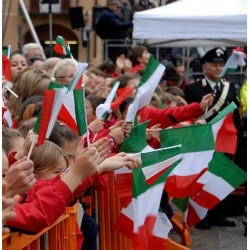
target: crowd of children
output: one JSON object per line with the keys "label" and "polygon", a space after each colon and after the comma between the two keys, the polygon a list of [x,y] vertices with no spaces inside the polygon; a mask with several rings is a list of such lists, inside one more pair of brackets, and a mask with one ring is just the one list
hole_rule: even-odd
{"label": "crowd of children", "polygon": [[[2,210],[3,234],[12,231],[19,231],[29,233],[36,233],[55,222],[58,217],[63,213],[66,207],[71,205],[75,202],[90,188],[101,191],[107,187],[108,179],[107,173],[125,166],[130,169],[139,168],[140,160],[135,156],[124,153],[119,153],[120,146],[129,135],[132,125],[124,122],[129,104],[133,101],[133,96],[150,57],[147,47],[140,45],[133,47],[127,56],[122,55],[114,62],[108,60],[96,67],[90,64],[84,73],[83,81],[86,97],[86,110],[90,145],[74,131],[66,121],[58,119],[48,139],[41,146],[35,146],[30,156],[27,158],[32,142],[37,139],[33,129],[42,106],[44,93],[51,81],[55,82],[64,86],[68,86],[76,73],[76,65],[73,59],[62,59],[56,57],[45,59],[43,50],[39,45],[31,43],[24,46],[23,51],[15,52],[9,58],[11,66],[11,81],[7,81],[5,75],[2,76],[4,109],[3,107],[2,156],[3,195],[2,202]],[[212,89],[202,93],[196,102],[187,103],[185,99],[185,85],[177,67],[170,69],[178,76],[175,83],[168,83],[169,71],[165,72],[148,106],[138,112],[138,122],[150,121],[147,131],[148,144],[155,148],[159,148],[159,130],[169,127],[189,125],[198,122],[204,123],[206,120],[196,121],[200,116],[207,112],[208,108],[215,104],[216,95]],[[116,80],[121,81],[116,96],[127,95],[118,108],[110,114],[107,120],[96,117],[96,109],[100,104],[104,103]],[[218,64],[216,74],[219,75],[226,60],[215,53],[204,59],[204,64]],[[95,238],[88,241],[88,237],[79,240],[79,249],[95,249]],[[85,234],[84,229],[85,220],[93,220],[91,223],[96,224],[93,219],[85,213],[82,222],[82,233]],[[33,58],[41,58],[40,66],[34,64]],[[211,81],[208,74],[206,78],[208,87]],[[8,88],[19,96],[15,97]],[[190,96],[190,88],[186,88]],[[94,248],[89,248],[91,244]],[[213,61],[215,57],[217,61]]]}

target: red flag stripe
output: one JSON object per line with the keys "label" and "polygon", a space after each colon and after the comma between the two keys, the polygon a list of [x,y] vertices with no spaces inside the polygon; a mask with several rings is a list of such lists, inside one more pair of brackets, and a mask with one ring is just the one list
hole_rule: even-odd
{"label": "red flag stripe", "polygon": [[51,115],[53,109],[53,105],[54,99],[56,92],[55,90],[46,90],[44,96],[43,104],[42,109],[41,120],[39,128],[38,136],[38,140],[37,145],[41,145],[43,144],[45,140],[48,127],[50,121]]}

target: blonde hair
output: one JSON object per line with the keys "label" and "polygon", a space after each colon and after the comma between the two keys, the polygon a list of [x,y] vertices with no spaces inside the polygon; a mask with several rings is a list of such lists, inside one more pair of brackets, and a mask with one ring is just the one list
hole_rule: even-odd
{"label": "blonde hair", "polygon": [[45,141],[43,145],[35,147],[31,155],[31,159],[34,163],[34,174],[39,173],[47,173],[52,171],[55,170],[61,157],[63,156],[66,161],[68,166],[68,159],[66,155],[62,149],[54,143],[49,141]]}
{"label": "blonde hair", "polygon": [[22,103],[30,97],[36,95],[43,95],[45,91],[48,87],[50,82],[50,78],[46,72],[40,70],[36,70],[30,67],[28,67],[20,74],[15,82],[12,90],[18,95],[18,99],[12,95],[10,96],[9,100],[11,104],[10,109],[12,116],[12,117],[16,117],[18,114]]}

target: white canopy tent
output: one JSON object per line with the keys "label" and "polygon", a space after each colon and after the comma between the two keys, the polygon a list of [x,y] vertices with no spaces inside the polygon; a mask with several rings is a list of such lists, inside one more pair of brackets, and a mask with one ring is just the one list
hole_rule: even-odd
{"label": "white canopy tent", "polygon": [[247,0],[180,0],[170,4],[141,12],[135,12],[133,22],[133,39],[143,39],[146,44],[154,46],[175,47],[191,47],[214,46],[246,46],[247,42]]}

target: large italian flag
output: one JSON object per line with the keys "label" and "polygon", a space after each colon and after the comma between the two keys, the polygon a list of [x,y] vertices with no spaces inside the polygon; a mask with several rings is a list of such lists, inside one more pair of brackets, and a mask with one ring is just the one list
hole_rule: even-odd
{"label": "large italian flag", "polygon": [[165,68],[165,66],[161,64],[151,55],[149,61],[146,66],[145,71],[141,79],[136,92],[133,103],[131,103],[128,109],[127,115],[125,119],[126,122],[134,122],[134,120],[138,111],[149,104],[153,94],[164,72]]}
{"label": "large italian flag", "polygon": [[189,195],[190,187],[208,168],[208,164],[212,158],[214,151],[229,153],[234,153],[236,149],[237,137],[237,132],[233,123],[232,112],[238,107],[233,102],[224,109],[206,125],[193,125],[191,126],[173,129],[160,130],[161,142],[162,147],[167,147],[179,144],[183,145],[182,146],[183,159],[181,162],[170,175],[166,183],[166,189],[172,197],[176,197],[183,198]]}
{"label": "large italian flag", "polygon": [[[142,167],[139,169],[133,170],[133,187],[132,194],[133,196],[131,201],[126,208],[122,208],[121,214],[117,221],[117,227],[118,231],[133,239],[135,249],[162,249],[161,246],[167,246],[168,233],[172,226],[168,220],[166,215],[160,211],[159,213],[160,202],[166,178],[180,160],[180,150],[179,146],[174,148],[158,150],[141,154]],[[152,168],[156,175],[158,174],[162,166],[168,166],[168,160],[176,156],[179,156],[177,161],[169,167],[165,167],[165,171],[161,173],[155,181],[150,186],[146,181],[145,169]]]}
{"label": "large italian flag", "polygon": [[[189,198],[188,208],[182,207],[184,213],[186,211],[186,220],[189,227],[193,227],[197,223],[205,217],[208,211],[213,208],[221,201],[226,198],[229,194],[246,181],[246,173],[243,171],[227,157],[223,153],[215,152],[212,159],[209,164],[209,168],[192,186],[190,191],[191,195]],[[174,203],[178,206],[179,203],[175,200]]]}
{"label": "large italian flag", "polygon": [[178,165],[170,174],[167,179],[165,189],[171,197],[176,197],[183,198],[188,196],[190,187],[208,168],[208,164],[212,158],[214,151],[215,145],[213,137],[212,128],[211,124],[204,125],[193,125],[185,127],[176,128],[161,130],[160,133],[160,137],[161,147],[169,147],[181,144],[182,161]]}

